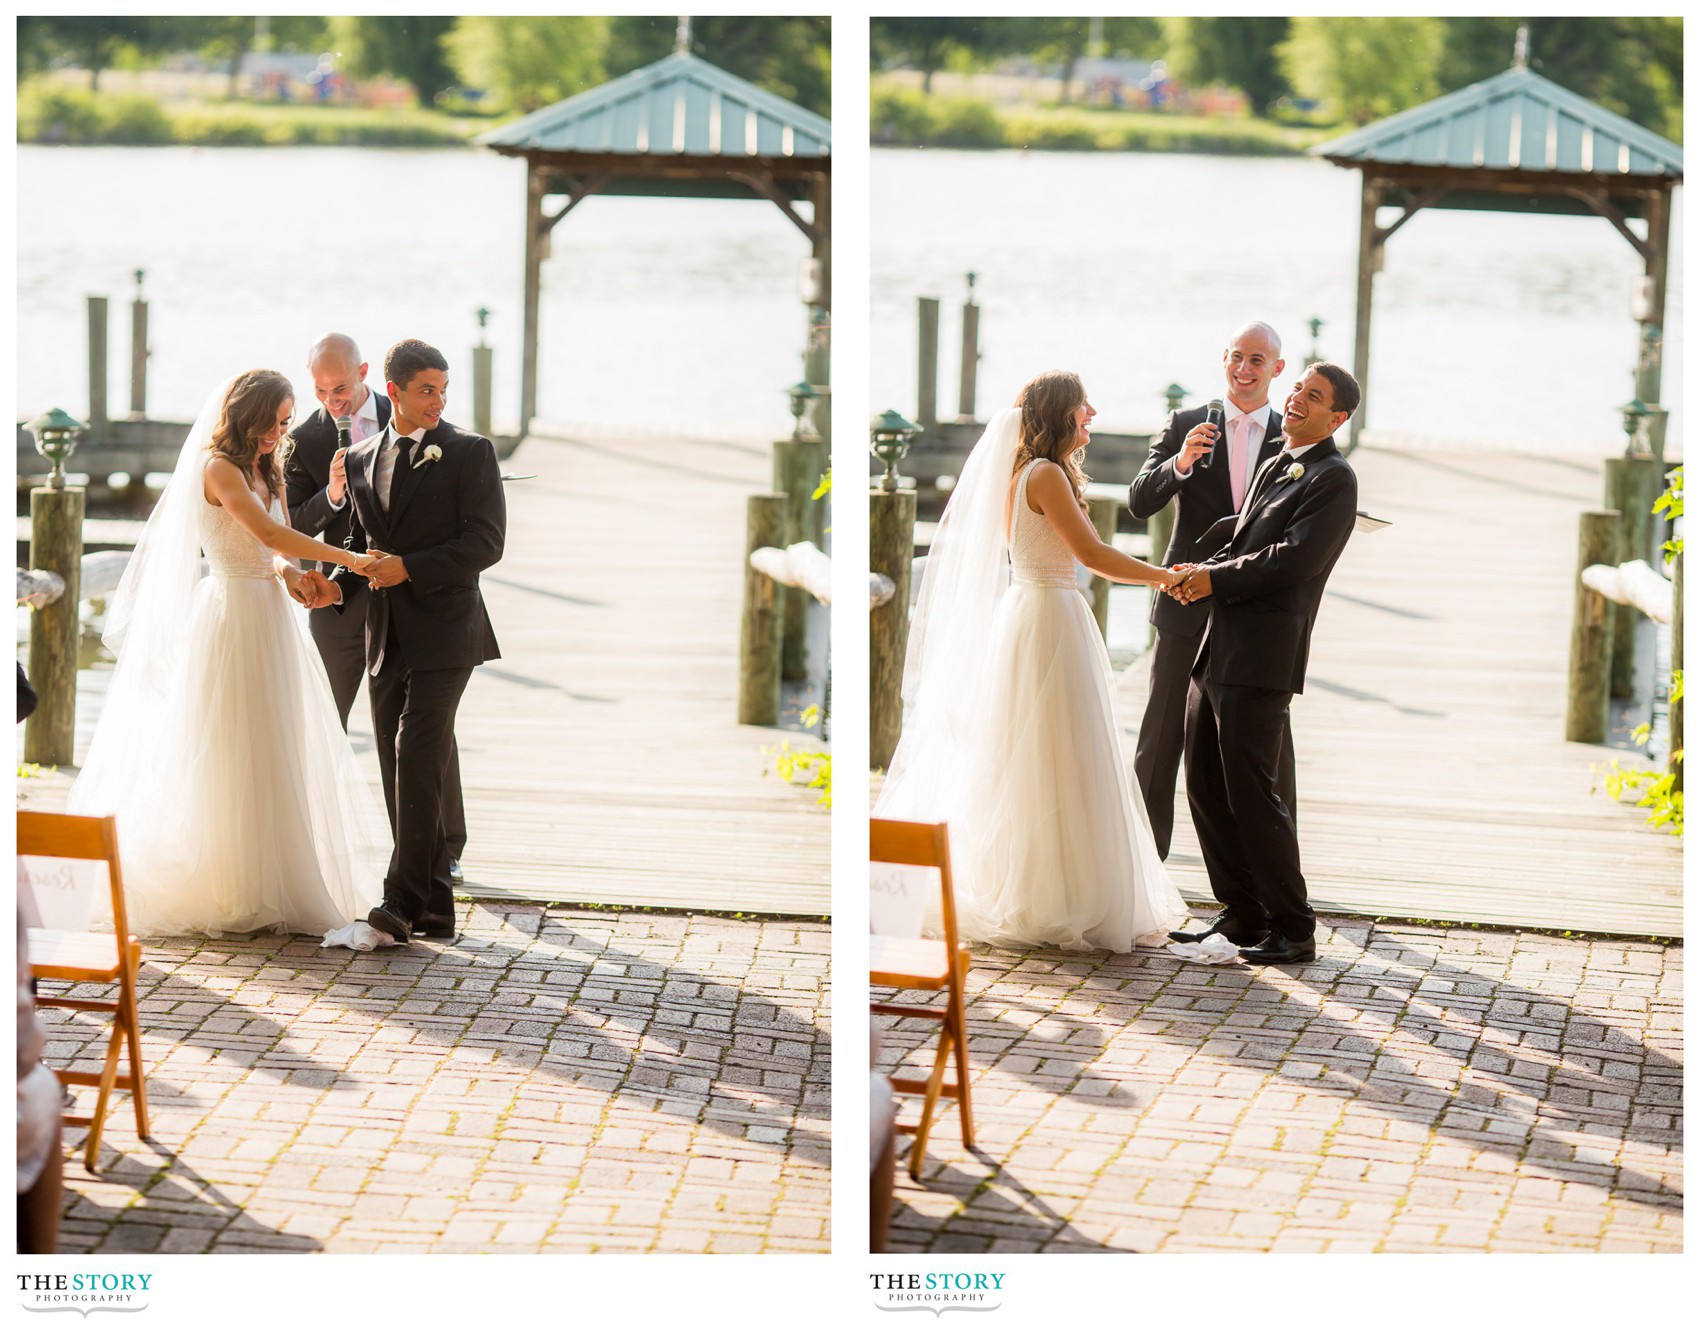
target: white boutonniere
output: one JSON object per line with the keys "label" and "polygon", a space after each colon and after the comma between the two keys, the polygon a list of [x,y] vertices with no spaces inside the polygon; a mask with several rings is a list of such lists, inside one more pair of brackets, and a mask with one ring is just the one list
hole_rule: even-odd
{"label": "white boutonniere", "polygon": [[1305,472],[1305,468],[1302,463],[1295,461],[1287,467],[1286,472],[1287,479],[1296,481],[1301,478]]}
{"label": "white boutonniere", "polygon": [[432,444],[425,447],[420,455],[414,462],[412,468],[417,469],[423,466],[441,460],[442,450],[438,445]]}

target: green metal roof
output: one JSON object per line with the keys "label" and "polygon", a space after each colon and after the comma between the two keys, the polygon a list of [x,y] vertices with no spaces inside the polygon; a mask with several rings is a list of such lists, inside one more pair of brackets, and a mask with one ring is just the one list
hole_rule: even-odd
{"label": "green metal roof", "polygon": [[734,161],[749,158],[830,158],[830,121],[688,53],[679,52],[477,137],[476,142],[511,156],[537,152],[608,154],[632,157],[636,167],[646,158],[693,157]]}
{"label": "green metal roof", "polygon": [[1311,153],[1343,166],[1370,163],[1601,176],[1683,178],[1683,150],[1661,136],[1599,106],[1522,66],[1514,68],[1310,149]]}

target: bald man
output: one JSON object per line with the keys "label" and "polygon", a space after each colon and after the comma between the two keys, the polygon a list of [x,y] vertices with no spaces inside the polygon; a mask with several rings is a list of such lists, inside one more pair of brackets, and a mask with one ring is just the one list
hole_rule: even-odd
{"label": "bald man", "polygon": [[[1172,538],[1160,561],[1167,565],[1201,562],[1217,551],[1216,544],[1203,538],[1214,522],[1239,511],[1258,466],[1282,449],[1281,414],[1270,406],[1270,388],[1284,368],[1279,335],[1265,322],[1252,322],[1235,331],[1222,355],[1226,386],[1223,431],[1205,423],[1205,406],[1172,413],[1130,488],[1129,505],[1134,516],[1148,520],[1172,500],[1177,504]],[[1184,604],[1162,594],[1154,595],[1150,619],[1156,628],[1148,701],[1138,734],[1134,768],[1160,856],[1167,858],[1173,834],[1176,779],[1182,758],[1189,680],[1208,616],[1205,603]],[[1289,726],[1278,762],[1278,790],[1296,819],[1294,759]],[[1198,459],[1211,452],[1211,463],[1200,468]]]}
{"label": "bald man", "polygon": [[[333,331],[316,340],[309,352],[307,366],[320,407],[293,428],[284,466],[286,498],[293,527],[332,544],[343,544],[351,531],[344,453],[337,445],[336,418],[349,417],[351,446],[384,430],[392,410],[385,392],[373,392],[366,382],[368,370],[354,339]],[[344,730],[366,669],[365,622],[366,582],[357,576],[342,582],[345,599],[353,612],[309,614],[309,627],[324,663]],[[467,841],[457,748],[448,767],[443,810],[451,860],[451,879],[461,880],[460,858]],[[328,576],[336,565],[323,563],[320,569]]]}

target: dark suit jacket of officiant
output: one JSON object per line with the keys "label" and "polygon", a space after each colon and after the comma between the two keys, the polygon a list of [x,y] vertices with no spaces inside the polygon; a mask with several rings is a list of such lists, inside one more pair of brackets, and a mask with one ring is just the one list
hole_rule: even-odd
{"label": "dark suit jacket of officiant", "polygon": [[[1172,412],[1161,434],[1154,439],[1144,463],[1129,488],[1129,509],[1135,517],[1150,520],[1172,497],[1176,502],[1176,518],[1167,551],[1151,550],[1152,559],[1167,565],[1200,562],[1219,551],[1219,544],[1202,540],[1210,525],[1233,513],[1226,425],[1210,466],[1201,470],[1196,464],[1186,477],[1177,475],[1172,463],[1188,433],[1205,419],[1206,407]],[[1209,610],[1205,602],[1183,604],[1168,595],[1154,594],[1149,620],[1162,632],[1194,637],[1203,631]],[[1272,408],[1264,437],[1252,466],[1252,473],[1281,447],[1281,411]]]}
{"label": "dark suit jacket of officiant", "polygon": [[[332,545],[342,545],[349,535],[352,505],[346,496],[341,509],[332,506],[327,493],[332,460],[337,446],[337,433],[334,419],[322,405],[291,431],[291,447],[284,465],[285,495],[292,527]],[[373,393],[380,432],[387,424],[392,410],[389,400],[381,391]],[[319,568],[328,575],[339,565],[324,562]]]}

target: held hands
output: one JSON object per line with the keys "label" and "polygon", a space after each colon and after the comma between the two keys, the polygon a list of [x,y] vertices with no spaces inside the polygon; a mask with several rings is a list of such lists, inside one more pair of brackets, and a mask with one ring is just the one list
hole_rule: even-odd
{"label": "held hands", "polygon": [[356,572],[367,577],[371,589],[385,589],[408,580],[408,575],[403,559],[374,548],[370,550],[370,556],[363,565],[355,568]]}
{"label": "held hands", "polygon": [[1174,458],[1174,468],[1177,475],[1186,475],[1199,458],[1212,450],[1219,432],[1216,426],[1201,421],[1186,435],[1182,447]]}
{"label": "held hands", "polygon": [[326,492],[331,504],[340,506],[346,493],[346,448],[340,448],[334,454],[331,462]]}
{"label": "held hands", "polygon": [[1212,592],[1209,567],[1190,564],[1182,564],[1173,569],[1177,579],[1165,588],[1167,593],[1180,603],[1189,604],[1209,596]]}
{"label": "held hands", "polygon": [[309,609],[321,608],[336,603],[340,596],[339,592],[323,574],[317,569],[304,573],[288,587],[292,597]]}

